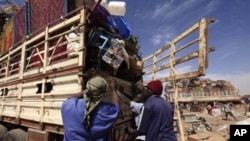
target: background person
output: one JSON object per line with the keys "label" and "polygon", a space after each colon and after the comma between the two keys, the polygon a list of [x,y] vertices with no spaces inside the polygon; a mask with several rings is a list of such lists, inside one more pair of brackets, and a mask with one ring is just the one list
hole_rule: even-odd
{"label": "background person", "polygon": [[224,105],[225,119],[226,121],[228,117],[228,115],[232,117],[236,120],[237,120],[233,113],[232,114],[231,108],[229,104],[230,103],[225,103]]}

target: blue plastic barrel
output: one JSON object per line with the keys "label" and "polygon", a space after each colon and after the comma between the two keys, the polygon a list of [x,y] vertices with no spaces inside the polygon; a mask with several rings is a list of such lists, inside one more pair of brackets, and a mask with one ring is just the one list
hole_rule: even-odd
{"label": "blue plastic barrel", "polygon": [[114,15],[111,16],[116,25],[116,27],[114,27],[118,32],[119,35],[123,38],[128,38],[130,36],[131,32],[131,30],[124,17],[122,16],[112,16]]}

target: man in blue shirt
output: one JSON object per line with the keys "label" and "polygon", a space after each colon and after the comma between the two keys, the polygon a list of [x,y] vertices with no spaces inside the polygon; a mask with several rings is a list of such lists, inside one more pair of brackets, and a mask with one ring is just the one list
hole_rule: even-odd
{"label": "man in blue shirt", "polygon": [[148,97],[142,109],[140,117],[140,122],[138,126],[138,130],[140,134],[145,134],[146,136],[146,141],[178,141],[174,132],[173,123],[174,113],[172,105],[161,97],[162,92],[163,88],[162,83],[160,80],[153,80],[147,84],[144,94]]}
{"label": "man in blue shirt", "polygon": [[64,141],[109,141],[109,132],[114,123],[117,121],[119,113],[119,99],[117,95],[118,90],[117,89],[117,83],[114,81],[111,82],[112,94],[112,103],[101,102],[103,95],[108,91],[108,85],[105,79],[101,77],[97,76],[92,78],[87,82],[86,86],[86,90],[85,90],[74,97],[69,98],[64,101],[61,108],[62,117],[64,128]]}

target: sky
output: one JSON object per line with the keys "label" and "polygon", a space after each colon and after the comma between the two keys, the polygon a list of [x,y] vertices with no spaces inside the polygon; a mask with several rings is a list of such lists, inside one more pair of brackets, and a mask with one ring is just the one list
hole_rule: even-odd
{"label": "sky", "polygon": [[24,5],[25,1],[26,0],[0,0],[0,5],[11,4],[15,5],[16,7],[20,7]]}
{"label": "sky", "polygon": [[207,69],[205,77],[214,80],[224,80],[229,81],[234,85],[236,89],[239,89],[240,95],[250,94],[250,54],[250,15],[249,17],[250,9],[250,1],[228,0],[126,0],[126,13],[125,17],[131,29],[133,34],[139,37],[142,55],[144,57],[159,49],[202,18],[215,18],[215,23],[210,24],[209,27],[208,46],[215,46],[215,51],[209,54],[209,65]]}
{"label": "sky", "polygon": [[[132,34],[139,37],[141,49],[142,57],[144,57],[159,49],[202,18],[215,18],[215,23],[209,24],[208,41],[208,45],[215,47],[215,51],[209,54],[208,66],[205,77],[214,80],[223,80],[230,81],[239,91],[241,95],[250,94],[250,62],[249,64],[250,56],[250,15],[249,17],[250,9],[250,1],[246,0],[170,0],[126,0],[126,12],[125,17],[131,29]],[[21,5],[26,0],[12,0],[14,4]],[[188,69],[191,68],[187,66],[182,69]]]}

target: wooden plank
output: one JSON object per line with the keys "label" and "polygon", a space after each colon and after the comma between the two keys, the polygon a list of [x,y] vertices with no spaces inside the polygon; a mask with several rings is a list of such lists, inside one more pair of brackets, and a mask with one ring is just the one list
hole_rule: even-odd
{"label": "wooden plank", "polygon": [[[187,55],[177,59],[172,62],[173,66],[174,65],[180,64],[193,59],[198,57],[199,56],[198,51],[194,51],[196,52],[193,52]],[[165,70],[163,69],[169,68],[171,67],[171,63],[169,61],[169,63],[159,66],[153,70],[146,71],[144,74],[150,74],[154,71],[159,72],[157,71]],[[208,50],[209,52],[214,51],[214,47],[210,47]]]}
{"label": "wooden plank", "polygon": [[64,130],[62,125],[52,124],[44,123],[43,126],[44,126],[44,130],[48,132],[59,134],[63,135],[64,134]]}
{"label": "wooden plank", "polygon": [[[39,79],[39,80],[44,77],[47,77],[54,74],[61,75],[75,72],[79,72],[79,68],[82,68],[80,67],[76,67],[68,68],[64,67],[66,68],[61,67],[60,69],[52,68],[49,69],[52,71],[45,74],[42,73],[41,70],[37,69],[36,71],[35,69],[32,71],[28,73],[30,74],[29,76],[26,72],[24,75],[24,76],[28,76],[23,78],[24,79],[14,80],[9,82],[5,82],[7,78],[6,77],[4,82],[3,80],[1,84],[0,82],[0,86],[5,86],[17,84],[20,82],[26,82]],[[32,74],[34,75],[31,75]]]}
{"label": "wooden plank", "polygon": [[2,62],[8,59],[8,54],[4,55],[3,54],[0,58],[0,62]]}
{"label": "wooden plank", "polygon": [[175,44],[181,40],[182,39],[186,37],[196,30],[200,27],[200,23],[198,21],[197,23],[193,25],[184,32],[178,36],[174,39],[173,40],[172,42]]}
{"label": "wooden plank", "polygon": [[49,108],[53,108],[51,109],[56,108],[58,108],[60,110],[61,107],[63,102],[65,101],[63,100],[59,102],[55,102],[51,101],[49,102],[45,100],[44,105],[44,107]]}
{"label": "wooden plank", "polygon": [[[61,29],[66,27],[70,25],[72,25],[78,21],[80,20],[80,16],[79,14],[69,19],[67,19],[59,24],[53,27],[49,28],[48,33],[50,34]],[[32,44],[34,42],[40,39],[45,38],[45,32],[46,31],[42,32],[37,35],[36,36],[31,38],[31,39],[26,42],[26,45]]]}
{"label": "wooden plank", "polygon": [[[154,53],[156,56],[163,52],[164,51],[170,48],[172,46],[169,44],[167,44],[155,52]],[[143,58],[143,62],[144,62],[152,58],[153,56],[153,54],[150,55]]]}
{"label": "wooden plank", "polygon": [[208,54],[207,48],[208,44],[207,37],[208,25],[207,21],[204,17],[203,20],[202,18],[200,22],[199,37],[199,57],[198,61],[199,59],[198,69],[201,74],[205,74],[206,69],[208,65],[207,62],[208,56],[207,58]]}
{"label": "wooden plank", "polygon": [[203,102],[218,101],[236,101],[240,102],[241,101],[241,97],[239,96],[203,96],[205,97],[199,96],[201,97],[186,97],[184,98],[178,97],[178,101],[181,102],[192,102],[196,101]]}
{"label": "wooden plank", "polygon": [[5,117],[5,115],[1,115],[1,119],[3,120],[0,120],[8,123],[14,123],[14,125],[16,120],[15,117],[10,116],[6,115]]}
{"label": "wooden plank", "polygon": [[8,52],[10,53],[7,54],[12,55],[16,53],[20,53],[21,48],[22,50],[22,45],[19,46],[15,48]]}
{"label": "wooden plank", "polygon": [[[83,71],[84,69],[85,71],[85,65],[87,53],[86,44],[85,45],[86,41],[85,33],[86,31],[85,26],[83,26],[78,30],[80,31],[80,35],[79,37],[80,39],[84,39],[85,40],[80,40],[80,48],[82,47],[81,51],[80,49],[78,55],[79,56],[79,60],[82,60],[78,62],[78,66],[81,66]],[[88,15],[86,18],[85,16],[85,12],[86,12],[83,8],[80,12],[81,17],[80,18],[80,23],[78,24],[83,25],[84,25],[84,24],[86,20],[87,18],[88,20]],[[83,84],[85,83],[83,78],[80,74],[78,77],[78,82],[79,86],[82,86],[78,88],[78,91],[80,91],[86,88],[85,87]],[[98,4],[100,2],[99,0]],[[80,72],[83,73],[83,72],[84,71]]]}
{"label": "wooden plank", "polygon": [[63,125],[61,116],[61,112],[60,108],[56,109],[45,107],[44,109],[44,113],[42,118],[42,122],[53,124],[59,125]]}
{"label": "wooden plank", "polygon": [[35,129],[39,129],[40,123],[41,122],[29,120],[24,119],[20,119],[20,123],[19,124],[26,127],[30,127]]}
{"label": "wooden plank", "polygon": [[177,49],[176,50],[174,53],[177,53],[192,45],[198,42],[200,40],[198,38],[182,46]]}
{"label": "wooden plank", "polygon": [[77,15],[69,19],[65,19],[65,21],[60,23],[57,25],[53,27],[49,28],[48,34],[49,33],[50,34],[56,31],[66,27],[74,24],[75,23],[80,21],[80,18],[83,16],[81,14],[77,14]]}
{"label": "wooden plank", "polygon": [[28,131],[27,141],[48,141],[48,135],[46,131],[43,131],[35,129],[29,128]]}

